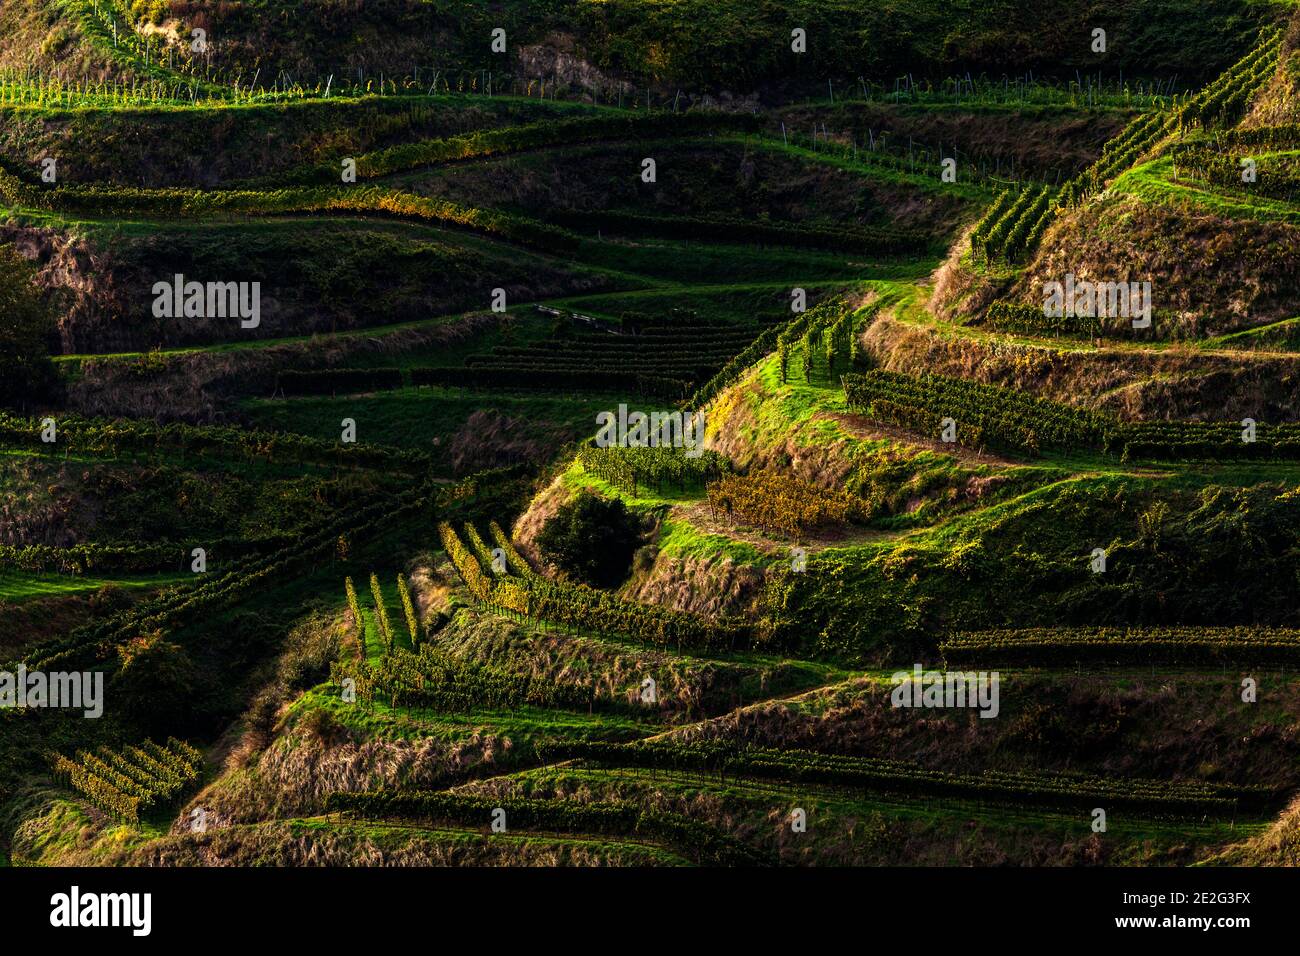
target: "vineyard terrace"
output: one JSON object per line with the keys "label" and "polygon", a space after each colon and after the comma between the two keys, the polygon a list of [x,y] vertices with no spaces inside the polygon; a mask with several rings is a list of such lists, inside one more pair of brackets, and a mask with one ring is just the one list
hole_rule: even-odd
{"label": "vineyard terrace", "polygon": [[689,459],[703,456],[705,413],[701,410],[691,414],[680,412],[653,412],[648,415],[639,411],[629,413],[627,404],[619,404],[618,412],[602,411],[595,418],[599,429],[595,441],[596,447],[681,447]]}
{"label": "vineyard terrace", "polygon": [[1150,325],[1152,306],[1152,288],[1150,282],[1105,282],[1077,281],[1073,273],[1067,273],[1064,283],[1048,282],[1043,285],[1044,302],[1043,309],[1045,317],[1056,318],[1134,318],[1134,327],[1146,327]]}
{"label": "vineyard terrace", "polygon": [[996,672],[954,672],[924,671],[920,664],[915,664],[913,672],[899,671],[890,676],[894,689],[891,694],[891,705],[896,708],[978,708],[980,718],[996,718],[1000,711],[1000,674]]}

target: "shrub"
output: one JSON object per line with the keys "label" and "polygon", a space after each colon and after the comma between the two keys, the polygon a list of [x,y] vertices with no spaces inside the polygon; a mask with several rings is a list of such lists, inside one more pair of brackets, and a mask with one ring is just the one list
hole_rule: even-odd
{"label": "shrub", "polygon": [[544,557],[555,566],[573,578],[596,587],[614,588],[625,579],[630,568],[633,555],[641,541],[640,519],[619,499],[607,500],[589,492],[583,492],[572,502],[560,508],[544,526],[536,541]]}

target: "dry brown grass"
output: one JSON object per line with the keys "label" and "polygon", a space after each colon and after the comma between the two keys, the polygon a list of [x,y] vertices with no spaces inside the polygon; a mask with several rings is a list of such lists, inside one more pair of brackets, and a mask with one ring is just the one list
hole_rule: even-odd
{"label": "dry brown grass", "polygon": [[193,807],[206,809],[210,826],[219,827],[321,813],[327,796],[336,792],[356,792],[393,787],[435,788],[477,766],[494,763],[497,754],[509,748],[509,740],[476,734],[454,744],[431,738],[386,740],[372,739],[358,740],[326,720],[306,721],[284,733],[250,765],[230,771],[192,798],[177,818],[176,831],[183,830]]}
{"label": "dry brown grass", "polygon": [[1212,865],[1247,866],[1300,867],[1300,798],[1299,796],[1267,831],[1248,840],[1230,847],[1206,861]]}

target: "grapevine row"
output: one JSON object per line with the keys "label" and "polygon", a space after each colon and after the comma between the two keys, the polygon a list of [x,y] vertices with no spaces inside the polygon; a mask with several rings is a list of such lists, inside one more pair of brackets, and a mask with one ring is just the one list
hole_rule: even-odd
{"label": "grapevine row", "polygon": [[1150,665],[1300,664],[1300,630],[1294,629],[1248,626],[1244,627],[1166,627],[1120,628],[1094,627],[1005,629],[955,633],[939,646],[948,666],[1047,666],[1081,664]]}
{"label": "grapevine row", "polygon": [[510,570],[517,575],[527,577],[535,577],[536,573],[515,547],[510,537],[495,520],[489,527],[495,543],[505,554]]}
{"label": "grapevine row", "polygon": [[13,206],[115,218],[148,217],[186,220],[219,215],[272,215],[328,213],[379,215],[463,228],[552,252],[576,250],[581,240],[571,232],[514,214],[460,205],[446,200],[371,186],[283,188],[263,191],[234,189],[207,191],[183,188],[148,189],[120,186],[64,186],[45,188],[26,184],[9,174],[0,173],[0,197]]}
{"label": "grapevine row", "polygon": [[377,625],[387,653],[391,654],[394,647],[394,635],[388,614],[385,600],[377,574],[372,572],[370,576],[370,587],[375,606]]}
{"label": "grapevine row", "polygon": [[986,323],[994,331],[1011,334],[1084,336],[1092,337],[1101,332],[1101,318],[1065,315],[1053,316],[1047,315],[1041,306],[1024,305],[1002,301],[996,301],[990,305],[986,313]]}
{"label": "grapevine row", "polygon": [[558,214],[551,218],[571,228],[603,228],[615,232],[631,232],[639,235],[711,239],[732,243],[786,246],[889,256],[927,252],[933,244],[933,238],[920,230],[891,227],[856,226],[851,228],[828,225],[779,222],[757,222],[740,218],[654,215],[621,211],[584,211],[579,213]]}
{"label": "grapevine row", "polygon": [[359,656],[361,660],[365,660],[366,656],[365,624],[357,594],[352,577],[345,577],[345,590],[347,602],[356,630],[359,649]]}
{"label": "grapevine row", "polygon": [[46,443],[42,436],[47,427],[44,420],[21,418],[0,412],[0,441],[3,445],[99,456],[116,455],[124,451],[158,452],[166,450],[180,454],[207,455],[251,460],[258,459],[299,464],[349,464],[356,467],[388,469],[410,474],[427,468],[427,456],[421,453],[359,443],[337,443],[300,435],[216,426],[199,426],[180,423],[161,424],[137,419],[88,419],[72,415],[55,417],[55,442]]}
{"label": "grapevine row", "polygon": [[1062,187],[1059,203],[1061,208],[1075,207],[1104,188],[1109,181],[1132,166],[1135,161],[1177,130],[1192,125],[1207,126],[1235,121],[1252,95],[1261,87],[1275,67],[1281,44],[1281,32],[1272,30],[1260,44],[1203,90],[1188,99],[1172,111],[1157,110],[1136,119],[1117,137],[1106,145],[1097,161]]}
{"label": "grapevine row", "polygon": [[1118,448],[1121,459],[1224,460],[1300,460],[1300,423],[1268,424],[1255,425],[1253,440],[1245,440],[1246,428],[1239,423],[1151,421],[1125,424],[1112,441],[1112,448]]}
{"label": "grapevine row", "polygon": [[997,196],[977,223],[970,236],[970,246],[972,254],[978,261],[988,262],[986,242],[993,226],[1005,216],[1020,194],[1004,188]]}
{"label": "grapevine row", "polygon": [[402,604],[406,624],[412,648],[420,648],[421,629],[419,621],[405,576],[398,571],[396,578],[398,594]]}
{"label": "grapevine row", "polygon": [[984,230],[977,228],[978,238],[972,234],[972,250],[977,260],[986,263],[1000,262],[1010,264],[1021,262],[1033,248],[1052,217],[1052,192],[1047,187],[1022,189],[1013,203],[1006,207],[1003,213]]}
{"label": "grapevine row", "polygon": [[653,486],[661,495],[666,484],[685,492],[690,486],[702,488],[728,471],[731,465],[725,456],[713,450],[704,450],[696,457],[692,457],[681,447],[611,447],[603,448],[587,445],[579,449],[578,458],[583,470],[636,496],[641,488]]}
{"label": "grapevine row", "polygon": [[642,397],[680,400],[689,392],[690,384],[686,379],[644,374],[639,372],[565,369],[541,369],[523,366],[502,367],[432,368],[412,368],[412,385],[490,389],[625,393],[629,392]]}
{"label": "grapevine row", "polygon": [[989,224],[987,229],[982,231],[978,244],[972,239],[972,251],[977,261],[988,263],[1004,259],[1009,235],[1014,227],[1035,201],[1039,191],[1025,188],[1020,190],[1009,204],[1003,203],[1000,199],[994,208],[1002,208],[1001,214]]}
{"label": "grapevine row", "polygon": [[1193,148],[1175,149],[1173,155],[1177,179],[1186,177],[1230,190],[1244,190],[1250,193],[1289,202],[1300,202],[1300,157],[1294,154],[1272,155],[1259,155],[1252,157],[1256,165],[1254,182],[1246,183],[1242,177],[1241,157],[1231,152],[1221,152],[1212,147],[1196,144]]}
{"label": "grapevine row", "polygon": [[[68,575],[97,574],[144,574],[188,570],[191,560],[191,546],[178,543],[168,543],[152,545],[120,545],[91,542],[63,547],[40,545],[13,546],[0,544],[0,567],[31,573],[54,573]],[[294,534],[279,534],[258,539],[236,538],[204,539],[202,543],[210,561],[215,554],[227,558],[246,557],[255,553],[280,549],[297,538]]]}
{"label": "grapevine row", "polygon": [[398,649],[372,662],[334,662],[331,666],[331,683],[338,685],[349,679],[354,682],[358,700],[369,704],[380,698],[393,707],[426,709],[444,713],[466,714],[481,710],[503,711],[527,706],[589,711],[597,704],[594,688],[584,688],[526,675],[510,675],[454,659],[427,643],[416,652]]}
{"label": "grapevine row", "polygon": [[952,419],[956,424],[956,443],[977,449],[986,445],[1033,451],[1045,448],[1104,448],[1115,423],[1107,417],[1012,390],[939,375],[915,377],[875,369],[864,375],[845,376],[846,399],[854,410],[889,424],[917,431],[936,441],[942,437],[944,418]]}
{"label": "grapevine row", "polygon": [[1207,87],[1180,107],[1177,112],[1180,126],[1195,125],[1205,127],[1216,125],[1231,125],[1239,119],[1250,99],[1275,71],[1282,45],[1283,33],[1279,30],[1272,30],[1256,48]]}
{"label": "grapevine row", "polygon": [[1048,448],[1064,450],[1088,449],[1117,456],[1126,461],[1136,459],[1194,460],[1295,460],[1300,458],[1300,423],[1255,424],[1252,439],[1242,423],[1159,421],[1124,423],[1110,415],[1078,408],[1006,388],[938,375],[911,376],[875,369],[865,374],[844,377],[846,397],[851,408],[882,422],[915,431],[935,441],[943,437],[944,418],[955,424],[955,443],[977,449],[988,447],[1034,452]]}
{"label": "grapevine row", "polygon": [[398,389],[403,385],[401,368],[387,368],[353,369],[287,370],[277,373],[276,390],[287,396],[310,395],[328,395],[365,391]]}
{"label": "grapevine row", "polygon": [[777,347],[782,383],[788,380],[789,359],[796,345],[804,349],[804,372],[806,381],[811,381],[810,349],[813,342],[820,343],[821,339],[820,331],[837,321],[849,307],[841,300],[822,303],[810,310],[801,313],[777,333]]}
{"label": "grapevine row", "polygon": [[[752,114],[700,111],[684,113],[658,112],[633,116],[617,114],[575,117],[519,126],[480,130],[452,137],[407,143],[356,157],[356,175],[359,180],[376,178],[431,165],[510,154],[528,150],[606,140],[626,142],[662,135],[687,136],[718,131],[753,131],[760,125],[757,116]],[[322,163],[263,181],[255,181],[247,185],[270,186],[287,184],[333,184],[339,182],[341,166],[336,163]]]}

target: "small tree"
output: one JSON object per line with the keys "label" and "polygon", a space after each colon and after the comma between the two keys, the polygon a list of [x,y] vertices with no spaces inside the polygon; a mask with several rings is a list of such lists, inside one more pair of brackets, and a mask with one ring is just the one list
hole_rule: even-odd
{"label": "small tree", "polygon": [[153,632],[129,641],[118,649],[119,669],[111,683],[110,692],[119,712],[146,736],[158,736],[179,731],[186,732],[192,719],[198,675],[192,660],[182,647],[165,639],[160,632]]}
{"label": "small tree", "polygon": [[0,406],[14,407],[25,410],[52,392],[56,377],[48,351],[48,338],[53,328],[52,316],[33,283],[35,269],[10,246],[0,246]]}

